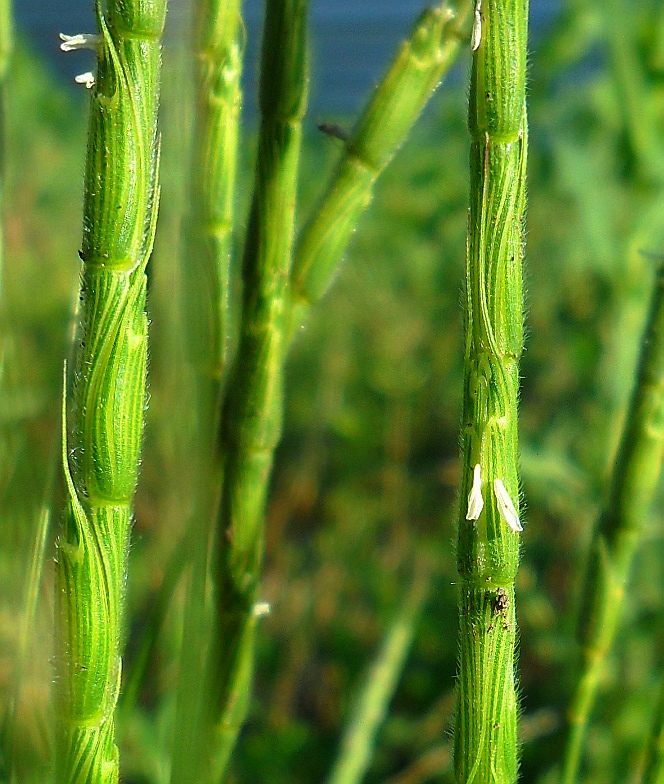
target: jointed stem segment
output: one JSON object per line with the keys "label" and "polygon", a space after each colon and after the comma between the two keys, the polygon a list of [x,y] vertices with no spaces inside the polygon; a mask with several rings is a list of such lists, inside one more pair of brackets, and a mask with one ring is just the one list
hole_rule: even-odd
{"label": "jointed stem segment", "polygon": [[225,459],[218,539],[219,556],[216,573],[218,629],[215,695],[213,699],[221,706],[220,739],[220,771],[224,767],[246,712],[253,662],[255,611],[264,537],[263,515],[273,455],[281,433],[283,371],[286,348],[285,338],[288,278],[291,264],[302,119],[307,99],[307,0],[267,0],[261,69],[260,102],[261,121],[256,179],[243,264],[244,299],[237,361],[229,378],[226,404],[222,416],[222,446]]}
{"label": "jointed stem segment", "polygon": [[301,324],[310,308],[322,297],[329,286],[359,219],[372,197],[373,186],[407,136],[412,126],[436,88],[455,60],[461,45],[465,26],[472,4],[471,0],[462,0],[456,12],[445,3],[424,12],[418,20],[409,39],[403,45],[381,81],[346,144],[344,153],[316,209],[298,238],[292,274],[293,314],[291,318],[291,332]]}
{"label": "jointed stem segment", "polygon": [[455,767],[458,784],[509,784],[517,778],[516,700],[514,670],[516,635],[514,584],[519,560],[518,465],[517,403],[518,399],[518,363],[522,348],[522,260],[527,138],[525,103],[525,70],[527,27],[527,0],[483,0],[475,33],[469,114],[471,191],[466,272],[466,344],[462,443],[463,469],[457,555],[460,578],[460,652],[455,752]]}
{"label": "jointed stem segment", "polygon": [[146,267],[153,244],[158,196],[157,175],[158,153],[156,118],[160,56],[158,40],[164,24],[165,2],[97,2],[100,37],[97,44],[98,70],[92,96],[85,187],[81,316],[73,379],[73,403],[68,422],[65,409],[63,462],[68,500],[64,524],[58,545],[57,595],[59,644],[57,781],[61,784],[79,782],[114,784],[118,779],[118,755],[114,734],[114,712],[120,685],[123,602],[133,495],[137,481],[145,397],[145,377],[147,360]]}
{"label": "jointed stem segment", "polygon": [[[191,176],[191,207],[186,224],[186,273],[184,277],[189,310],[187,324],[194,332],[188,342],[188,349],[195,353],[194,365],[201,380],[206,378],[215,386],[215,404],[219,404],[220,382],[227,369],[229,341],[230,269],[241,98],[241,83],[243,44],[243,30],[240,12],[241,0],[199,0],[195,8],[196,98]],[[210,417],[200,416],[209,429]]]}
{"label": "jointed stem segment", "polygon": [[[208,658],[211,607],[205,599],[210,573],[210,524],[217,518],[221,480],[221,459],[219,447],[219,425],[224,382],[228,371],[231,337],[231,312],[230,301],[235,189],[240,116],[243,31],[239,0],[198,0],[195,7],[193,44],[196,57],[196,96],[190,188],[191,207],[185,222],[185,268],[183,278],[187,350],[193,369],[192,384],[196,426],[190,441],[193,471],[192,563],[183,633],[171,772],[171,781],[178,784],[218,780],[209,760],[214,743],[213,734],[220,710],[218,702],[210,698],[210,690],[217,681],[218,657]],[[205,644],[189,645],[189,640],[205,640]]]}

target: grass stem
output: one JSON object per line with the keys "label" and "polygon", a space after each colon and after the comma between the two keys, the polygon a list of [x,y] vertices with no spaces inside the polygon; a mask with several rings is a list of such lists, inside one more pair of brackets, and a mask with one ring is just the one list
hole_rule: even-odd
{"label": "grass stem", "polygon": [[660,691],[649,735],[644,764],[641,784],[664,784],[664,683],[663,681]]}
{"label": "grass stem", "polygon": [[221,483],[221,456],[218,436],[223,382],[227,372],[231,335],[231,264],[240,113],[243,34],[239,0],[199,0],[194,10],[195,96],[196,111],[193,136],[190,193],[191,207],[185,223],[184,298],[186,353],[191,363],[195,421],[191,447],[193,470],[192,555],[183,632],[175,725],[173,734],[172,783],[197,782],[211,775],[207,761],[212,741],[210,734],[218,708],[208,697],[211,677],[207,663],[212,608],[207,598],[210,573],[210,526],[217,516]]}
{"label": "grass stem", "polygon": [[591,545],[583,593],[584,603],[580,617],[580,630],[583,658],[568,716],[568,732],[561,780],[562,784],[574,784],[577,780],[588,722],[598,691],[604,664],[613,644],[622,610],[626,588],[635,552],[649,519],[649,510],[660,473],[664,443],[664,270],[659,270],[643,343],[637,379],[612,473],[610,489],[606,505],[599,519]]}
{"label": "grass stem", "polygon": [[345,145],[343,154],[318,205],[299,235],[291,278],[294,307],[292,330],[296,329],[305,319],[307,311],[322,297],[332,281],[334,274],[361,215],[371,201],[374,184],[404,141],[431,96],[457,58],[472,3],[463,0],[458,11],[453,11],[446,2],[423,13],[416,23],[409,39],[405,41],[377,88]]}
{"label": "grass stem", "polygon": [[376,736],[382,723],[401,674],[415,634],[417,623],[422,611],[427,594],[425,578],[421,574],[416,576],[399,609],[391,623],[381,648],[367,675],[363,687],[357,697],[357,701],[342,741],[340,752],[327,784],[359,784],[364,778],[370,763]]}
{"label": "grass stem", "polygon": [[120,688],[124,598],[133,495],[137,483],[144,413],[147,357],[146,270],[153,243],[159,194],[157,117],[160,61],[160,39],[165,20],[166,0],[110,0],[103,4],[97,0],[98,35],[63,36],[65,49],[94,48],[98,57],[92,90],[85,183],[80,322],[71,385],[74,397],[70,412],[63,398],[63,469],[68,500],[58,544],[57,571],[58,701],[57,784],[116,784],[119,776],[119,753],[115,741],[114,714]]}
{"label": "grass stem", "polygon": [[221,427],[224,460],[222,496],[217,540],[218,556],[216,576],[218,633],[212,655],[212,671],[216,673],[213,702],[220,707],[221,720],[218,725],[218,776],[224,770],[247,710],[251,686],[257,596],[264,543],[264,508],[274,451],[281,434],[283,370],[286,350],[285,325],[295,217],[302,122],[308,90],[307,37],[307,0],[267,0],[262,47],[259,105],[261,115],[255,188],[243,261],[244,292],[238,356],[230,376]]}
{"label": "grass stem", "polygon": [[520,535],[518,460],[518,410],[519,362],[523,341],[522,265],[527,141],[525,102],[528,0],[483,0],[476,10],[470,97],[469,128],[471,133],[470,174],[470,203],[465,290],[466,342],[462,431],[462,480],[457,552],[457,563],[460,580],[460,647],[455,736],[455,771],[458,784],[482,783],[513,784],[517,777],[517,703],[514,668],[517,635],[514,584],[519,561]]}

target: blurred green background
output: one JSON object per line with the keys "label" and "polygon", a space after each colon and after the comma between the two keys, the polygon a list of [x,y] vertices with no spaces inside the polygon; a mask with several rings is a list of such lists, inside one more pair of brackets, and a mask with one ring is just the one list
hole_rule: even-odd
{"label": "blurred green background", "polygon": [[[286,427],[272,483],[263,594],[273,611],[262,623],[254,702],[234,763],[233,781],[301,784],[325,780],[360,683],[414,574],[426,575],[430,594],[366,781],[387,784],[451,782],[451,722],[457,649],[454,539],[463,345],[460,301],[468,195],[464,76],[445,84],[379,185],[332,290],[297,341],[288,369]],[[579,577],[589,535],[599,509],[631,384],[657,256],[664,253],[664,9],[654,0],[570,1],[531,53],[529,202],[526,262],[528,340],[522,364],[521,433],[525,528],[518,594],[523,782],[552,781],[577,652],[574,629]],[[85,94],[63,89],[34,51],[19,40],[7,89],[7,172],[0,406],[0,708],[4,714],[0,782],[6,779],[10,741],[16,750],[21,782],[46,781],[50,762],[49,692],[53,674],[51,565],[56,524],[49,533],[37,619],[31,626],[26,668],[17,670],[27,573],[41,506],[50,503],[57,470],[62,363],[69,350],[77,278],[86,115]],[[150,281],[151,349],[150,402],[128,585],[127,675],[170,559],[180,543],[189,510],[190,467],[181,446],[188,424],[178,297],[183,261],[177,252],[186,178],[183,165],[190,115],[185,41],[171,40],[164,53],[162,208]],[[588,741],[586,782],[628,782],[636,779],[660,680],[664,640],[661,587],[664,583],[660,497],[636,566],[617,649],[612,656]],[[120,715],[125,783],[161,782],[176,668],[175,649],[183,596],[176,591],[140,693],[138,708]],[[310,129],[304,152],[300,218],[305,218],[340,150],[339,142]],[[248,120],[238,198],[243,227],[252,182],[253,128]],[[15,720],[6,713],[19,688]],[[324,117],[351,126],[354,117]]]}

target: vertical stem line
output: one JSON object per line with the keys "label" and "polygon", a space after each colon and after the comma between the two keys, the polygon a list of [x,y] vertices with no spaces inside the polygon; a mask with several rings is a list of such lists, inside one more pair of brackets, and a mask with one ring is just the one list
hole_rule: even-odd
{"label": "vertical stem line", "polygon": [[371,761],[377,734],[384,719],[405,664],[427,596],[427,576],[419,573],[415,577],[390,625],[380,650],[370,668],[364,683],[358,693],[356,703],[344,734],[339,753],[326,784],[359,784],[365,777]]}
{"label": "vertical stem line", "polygon": [[471,0],[462,0],[455,11],[446,3],[423,12],[415,24],[410,36],[402,45],[361,115],[345,146],[343,153],[320,201],[299,235],[291,277],[293,300],[292,332],[303,322],[310,308],[320,300],[331,283],[335,272],[361,216],[371,200],[375,183],[402,144],[431,96],[457,58],[472,4]]}
{"label": "vertical stem line", "polygon": [[645,755],[641,784],[663,784],[664,780],[664,682],[660,686],[660,691],[652,722]]}
{"label": "vertical stem line", "polygon": [[522,266],[527,140],[525,101],[528,0],[483,0],[477,7],[470,95],[469,128],[471,135],[470,170],[470,202],[465,291],[465,360],[462,432],[462,476],[457,555],[460,584],[460,647],[455,744],[455,769],[457,784],[509,784],[517,779],[517,703],[514,674],[516,639],[514,583],[518,566],[520,542],[518,459],[518,364],[523,342]]}
{"label": "vertical stem line", "polygon": [[240,12],[241,0],[199,0],[195,8],[194,30],[196,107],[193,136],[190,195],[191,205],[186,226],[186,267],[185,283],[192,287],[187,292],[188,313],[187,324],[195,331],[187,343],[198,375],[211,379],[218,396],[220,381],[227,368],[229,338],[230,280],[230,265],[233,235],[235,188],[241,103],[241,84],[243,45],[243,30]]}
{"label": "vertical stem line", "polygon": [[231,312],[231,264],[240,114],[243,37],[240,0],[199,0],[194,10],[195,106],[190,189],[190,210],[185,223],[184,304],[186,327],[186,354],[194,371],[192,381],[195,404],[195,424],[190,446],[193,463],[192,555],[181,650],[176,717],[174,730],[171,781],[178,784],[203,780],[211,775],[207,761],[212,741],[210,733],[218,706],[207,705],[211,673],[206,671],[210,629],[210,603],[207,599],[210,567],[210,528],[217,516],[221,483],[221,459],[218,436],[223,382],[228,368]]}
{"label": "vertical stem line", "polygon": [[580,616],[583,659],[568,717],[568,733],[561,780],[563,784],[573,784],[577,779],[587,727],[606,659],[614,641],[623,606],[625,592],[636,548],[647,523],[650,507],[660,473],[664,446],[664,270],[660,270],[644,337],[636,383],[612,474],[610,492],[593,537],[583,593],[584,603]]}
{"label": "vertical stem line", "polygon": [[[7,78],[13,45],[12,0],[0,0],[0,225],[3,229],[0,233],[0,331],[0,338],[4,339],[5,320],[4,307],[4,224],[3,215],[5,194],[6,162],[5,136],[6,128],[6,92]],[[0,364],[2,361],[2,346],[0,346]]]}
{"label": "vertical stem line", "polygon": [[119,754],[115,741],[115,712],[121,677],[122,625],[128,549],[134,491],[137,483],[143,423],[147,361],[146,268],[153,244],[158,198],[158,141],[156,121],[159,89],[160,41],[165,15],[165,0],[110,0],[96,5],[100,36],[79,36],[66,42],[68,48],[95,48],[99,62],[92,92],[85,181],[80,318],[71,384],[73,398],[68,417],[67,399],[63,399],[63,464],[67,502],[58,543],[56,589],[58,734],[57,732],[57,784],[117,784],[119,773]]}
{"label": "vertical stem line", "polygon": [[224,459],[222,496],[217,539],[217,635],[211,666],[216,675],[214,700],[220,706],[218,771],[221,776],[245,716],[251,687],[257,595],[264,542],[264,510],[274,451],[281,434],[283,369],[287,342],[285,336],[288,283],[292,254],[302,122],[307,99],[307,0],[267,0],[262,50],[259,105],[261,117],[255,189],[243,262],[243,308],[237,360],[230,375],[221,426]]}

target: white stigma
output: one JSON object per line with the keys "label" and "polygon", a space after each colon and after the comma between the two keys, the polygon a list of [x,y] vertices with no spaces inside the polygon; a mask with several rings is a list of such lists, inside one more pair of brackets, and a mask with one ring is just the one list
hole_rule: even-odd
{"label": "white stigma", "polygon": [[480,464],[476,464],[473,471],[473,483],[468,498],[468,504],[466,520],[477,520],[482,512],[484,502],[481,491],[481,471]]}
{"label": "white stigma", "polygon": [[471,48],[473,52],[479,48],[482,36],[482,19],[481,8],[482,0],[477,0],[477,2],[474,14],[474,21],[471,36]]}
{"label": "white stigma", "polygon": [[91,89],[95,83],[95,77],[92,72],[88,71],[74,77],[74,81],[79,84],[83,84],[87,89]]}
{"label": "white stigma", "polygon": [[494,490],[496,497],[499,513],[513,532],[523,532],[523,528],[514,505],[503,483],[499,478],[494,481]]}
{"label": "white stigma", "polygon": [[64,52],[87,49],[97,52],[103,41],[103,37],[98,34],[87,34],[81,33],[71,36],[60,32],[61,45],[60,49]]}

